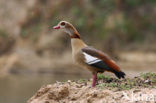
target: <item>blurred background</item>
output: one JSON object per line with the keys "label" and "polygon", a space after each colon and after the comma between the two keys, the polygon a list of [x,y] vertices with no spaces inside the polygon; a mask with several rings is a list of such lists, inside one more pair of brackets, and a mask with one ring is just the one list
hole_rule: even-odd
{"label": "blurred background", "polygon": [[[70,79],[75,80],[85,78],[91,78],[91,74],[87,71],[75,66],[72,61],[70,39],[66,33],[52,29],[52,27],[62,20],[68,21],[74,25],[80,33],[82,38],[87,44],[92,46],[109,54],[118,64],[127,75],[127,77],[133,77],[144,72],[156,72],[156,0],[0,0],[0,103],[25,103],[41,86],[59,81],[66,81]],[[103,73],[106,75],[110,73]]]}

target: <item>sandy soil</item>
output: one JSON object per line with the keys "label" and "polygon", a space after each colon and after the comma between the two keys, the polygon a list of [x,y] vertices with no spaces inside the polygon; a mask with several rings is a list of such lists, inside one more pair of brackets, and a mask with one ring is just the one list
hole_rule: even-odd
{"label": "sandy soil", "polygon": [[[76,82],[68,80],[68,81],[64,83],[62,82],[58,82],[54,84],[51,84],[41,87],[33,97],[29,99],[27,103],[155,103],[156,101],[156,89],[154,88],[143,87],[138,85],[138,87],[133,88],[129,90],[125,90],[115,89],[115,86],[114,89],[102,88],[98,87],[92,88],[90,87],[91,83],[90,81],[88,82],[81,82],[81,83],[76,81]],[[148,80],[143,81],[146,83],[147,81]],[[145,84],[143,83],[142,83],[140,84]]]}

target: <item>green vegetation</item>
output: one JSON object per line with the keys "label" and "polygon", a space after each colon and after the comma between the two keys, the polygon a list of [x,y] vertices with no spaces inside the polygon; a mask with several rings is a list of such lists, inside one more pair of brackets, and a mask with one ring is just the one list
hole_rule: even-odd
{"label": "green vegetation", "polygon": [[151,80],[152,83],[156,83],[156,73],[148,72],[150,73],[144,73],[146,74],[142,73],[140,74],[142,78],[144,78],[146,80]]}
{"label": "green vegetation", "polygon": [[[43,0],[39,0],[36,6],[35,6],[28,12],[26,20],[25,20],[20,24],[21,28],[21,33],[20,33],[23,38],[27,38],[27,40],[35,41],[36,40],[41,36],[42,30],[45,31],[50,29],[46,27],[51,27],[55,25],[61,20],[65,20],[71,22],[78,30],[83,36],[85,38],[89,39],[88,42],[91,41],[96,42],[96,45],[100,45],[101,47],[106,49],[106,52],[111,49],[112,51],[112,48],[119,49],[119,45],[122,46],[128,47],[127,45],[132,43],[133,41],[133,44],[141,44],[145,42],[150,44],[155,42],[156,26],[155,20],[156,16],[154,15],[156,2],[153,0],[148,1],[144,0],[97,0],[99,1],[93,0],[86,1],[76,0],[67,0],[59,1],[55,4],[56,3],[52,3],[48,0],[43,2]],[[1,31],[0,30],[0,35],[2,34],[3,36],[8,34],[1,33]],[[103,44],[110,44],[109,46]],[[117,47],[112,47],[115,46]],[[139,49],[141,48],[140,46]]]}
{"label": "green vegetation", "polygon": [[4,31],[0,29],[0,37],[3,37],[4,38],[8,36],[8,34]]}
{"label": "green vegetation", "polygon": [[112,78],[110,76],[106,76],[103,74],[98,74],[97,78],[99,79],[97,80],[101,79],[105,79],[110,80]]}
{"label": "green vegetation", "polygon": [[22,28],[21,35],[23,37],[29,37],[29,35],[34,42],[37,38],[38,38],[41,31],[42,25],[41,23],[37,23],[37,24],[26,27]]}
{"label": "green vegetation", "polygon": [[[128,78],[122,79],[121,80],[116,78],[113,78],[109,76],[105,76],[104,74],[98,74],[98,82],[97,87],[101,89],[104,89],[117,90],[115,89],[120,90],[129,90],[134,88],[139,89],[140,87],[143,88],[141,87],[146,88],[156,88],[156,73],[152,73],[151,72],[147,73],[141,73],[140,76],[132,78]],[[80,79],[77,83],[85,83],[83,84],[91,83],[91,80],[84,79]]]}
{"label": "green vegetation", "polygon": [[121,80],[107,76],[105,76],[101,74],[98,76],[99,82],[100,83],[96,86],[102,89],[107,89],[105,88],[112,89],[127,90],[134,88],[138,88],[142,87],[147,88],[156,88],[156,73],[144,73],[146,74],[142,74],[138,77],[132,78],[133,79],[128,78],[122,79],[124,80]]}
{"label": "green vegetation", "polygon": [[[46,7],[47,7],[47,11],[45,8],[42,10],[28,22],[32,22],[34,26],[30,26],[28,25],[32,23],[28,23],[27,28],[22,30],[21,34],[24,35],[30,34],[33,32],[37,34],[41,26],[39,27],[38,28],[38,23],[42,25],[46,23],[50,25],[55,25],[61,20],[66,20],[72,22],[80,32],[87,35],[88,34],[91,38],[91,34],[93,38],[95,35],[98,40],[112,39],[107,35],[114,35],[115,39],[120,39],[121,45],[123,41],[124,43],[133,42],[141,42],[148,38],[147,34],[152,36],[156,32],[154,28],[156,27],[155,23],[152,18],[155,18],[152,12],[155,12],[151,10],[153,10],[156,4],[155,0],[146,1],[138,0],[115,0],[117,1],[111,0],[101,0],[97,1],[93,0],[85,2],[77,0],[75,1],[70,1],[71,5],[67,5],[69,1],[63,1],[59,3],[55,6],[52,7],[54,8],[50,11],[46,4],[48,3],[39,4]],[[144,15],[140,10],[140,9],[144,10]],[[48,19],[43,15],[48,15]],[[148,10],[150,8],[151,12],[150,14]],[[29,29],[28,28],[32,28],[31,30]]]}
{"label": "green vegetation", "polygon": [[77,82],[82,83],[89,82],[89,80],[85,79],[81,79]]}

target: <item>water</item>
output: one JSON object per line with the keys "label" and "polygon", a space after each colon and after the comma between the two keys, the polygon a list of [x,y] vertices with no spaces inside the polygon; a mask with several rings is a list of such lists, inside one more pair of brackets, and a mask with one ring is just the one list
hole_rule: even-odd
{"label": "water", "polygon": [[26,103],[27,100],[35,94],[35,93],[41,86],[53,83],[57,81],[65,81],[70,79],[75,80],[82,78],[88,78],[91,76],[87,75],[83,76],[77,75],[61,75],[63,74],[54,75],[44,74],[46,75],[39,74],[41,75],[10,75],[4,78],[0,78],[0,103]]}

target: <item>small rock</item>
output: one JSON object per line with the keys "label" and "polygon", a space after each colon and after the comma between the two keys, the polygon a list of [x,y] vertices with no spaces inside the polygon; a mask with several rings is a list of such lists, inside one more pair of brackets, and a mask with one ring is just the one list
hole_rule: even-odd
{"label": "small rock", "polygon": [[137,89],[132,92],[136,93],[142,91]]}

